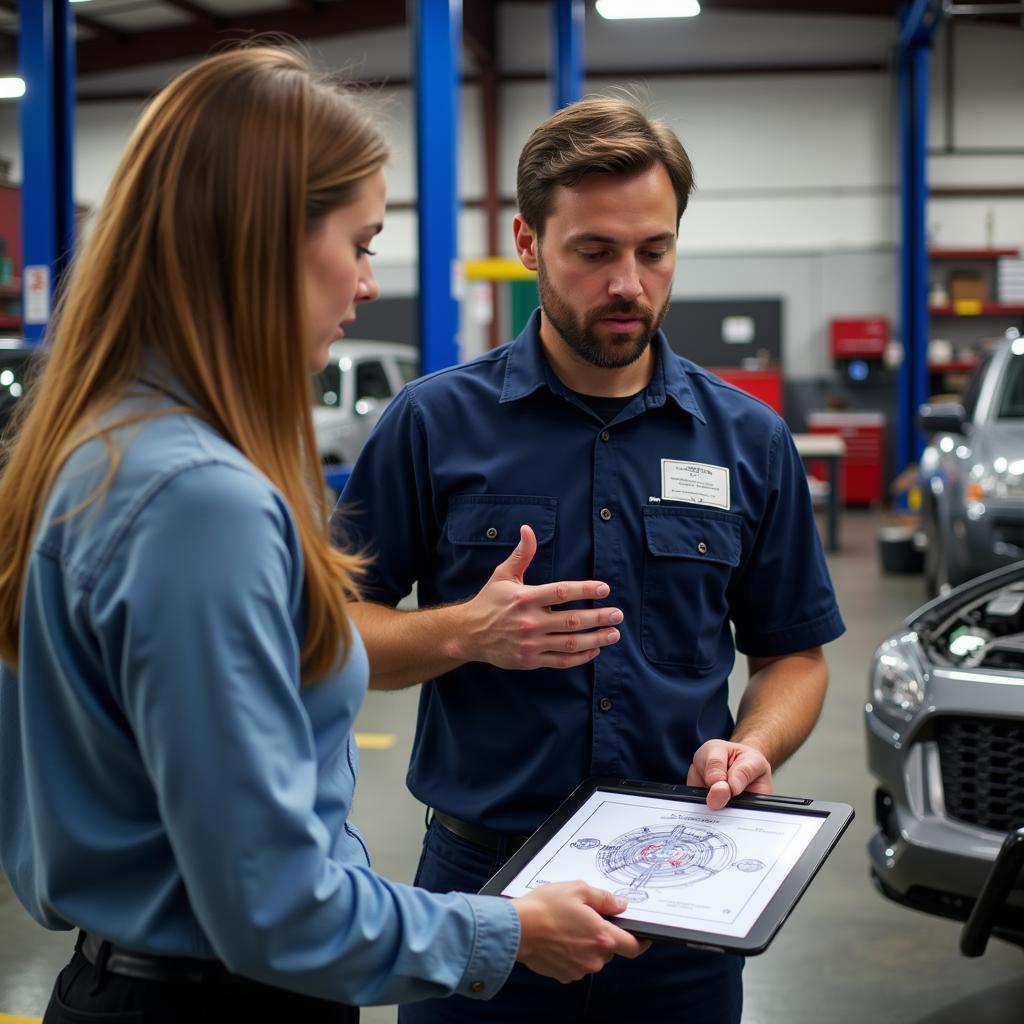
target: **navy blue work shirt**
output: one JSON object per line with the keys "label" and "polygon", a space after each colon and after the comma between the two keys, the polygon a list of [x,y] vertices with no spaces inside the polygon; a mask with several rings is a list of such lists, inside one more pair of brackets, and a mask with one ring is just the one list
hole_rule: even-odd
{"label": "navy blue work shirt", "polygon": [[726,690],[736,651],[758,656],[784,655],[823,644],[844,632],[813,517],[803,466],[783,420],[764,404],[672,352],[661,331],[652,341],[657,360],[651,382],[607,423],[559,380],[542,352],[537,312],[518,339],[469,363],[451,367],[411,383],[390,403],[355,466],[336,515],[338,541],[371,553],[366,598],[393,606],[417,583],[421,607],[460,601],[477,593],[518,542],[521,523],[532,526],[539,549],[525,576],[526,584],[593,579],[608,583],[611,596],[592,605],[622,608],[621,640],[581,668],[514,671],[472,662],[423,685],[408,781],[411,792],[426,805],[486,827],[507,832],[530,832],[584,777],[611,775],[654,781],[684,782],[694,751],[709,738],[729,738],[733,726]]}

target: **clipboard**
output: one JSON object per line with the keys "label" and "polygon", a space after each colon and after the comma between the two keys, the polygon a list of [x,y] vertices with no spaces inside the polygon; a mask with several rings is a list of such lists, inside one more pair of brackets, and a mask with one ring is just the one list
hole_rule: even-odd
{"label": "clipboard", "polygon": [[544,883],[581,879],[626,898],[628,907],[613,919],[617,925],[641,937],[680,943],[696,948],[751,956],[765,951],[855,815],[852,806],[797,797],[742,794],[718,812],[706,808],[706,789],[597,776],[582,783],[480,890],[484,894],[517,897]]}

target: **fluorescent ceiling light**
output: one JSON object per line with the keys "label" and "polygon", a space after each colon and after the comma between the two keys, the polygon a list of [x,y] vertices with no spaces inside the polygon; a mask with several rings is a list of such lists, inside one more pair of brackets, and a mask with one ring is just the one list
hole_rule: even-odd
{"label": "fluorescent ceiling light", "polygon": [[698,0],[597,0],[596,5],[597,12],[603,17],[610,20],[629,19],[696,17],[701,10]]}
{"label": "fluorescent ceiling light", "polygon": [[16,77],[0,77],[0,99],[8,99],[19,98],[25,94],[26,86],[23,79]]}

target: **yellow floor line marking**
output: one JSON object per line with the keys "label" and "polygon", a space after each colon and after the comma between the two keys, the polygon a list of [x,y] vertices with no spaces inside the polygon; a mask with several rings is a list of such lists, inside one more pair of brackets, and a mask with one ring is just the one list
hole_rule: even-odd
{"label": "yellow floor line marking", "polygon": [[40,1024],[42,1018],[38,1017],[20,1016],[0,1013],[0,1024]]}
{"label": "yellow floor line marking", "polygon": [[[367,732],[356,732],[355,736],[357,747],[364,750],[386,750],[391,748],[395,745],[397,738],[395,734]],[[4,1024],[1,1018],[0,1024]]]}

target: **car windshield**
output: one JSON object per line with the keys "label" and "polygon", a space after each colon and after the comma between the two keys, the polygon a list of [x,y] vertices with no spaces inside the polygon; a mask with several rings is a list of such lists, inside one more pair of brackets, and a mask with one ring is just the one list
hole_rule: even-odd
{"label": "car windshield", "polygon": [[314,383],[313,391],[315,404],[331,408],[336,408],[341,404],[342,390],[342,371],[337,363],[331,362],[321,371],[315,374],[313,379]]}
{"label": "car windshield", "polygon": [[996,419],[1024,419],[1024,355],[1012,355],[1007,365],[1000,386],[1000,391],[996,407]]}
{"label": "car windshield", "polygon": [[403,383],[408,383],[417,378],[419,374],[417,364],[411,360],[399,358],[397,363]]}

